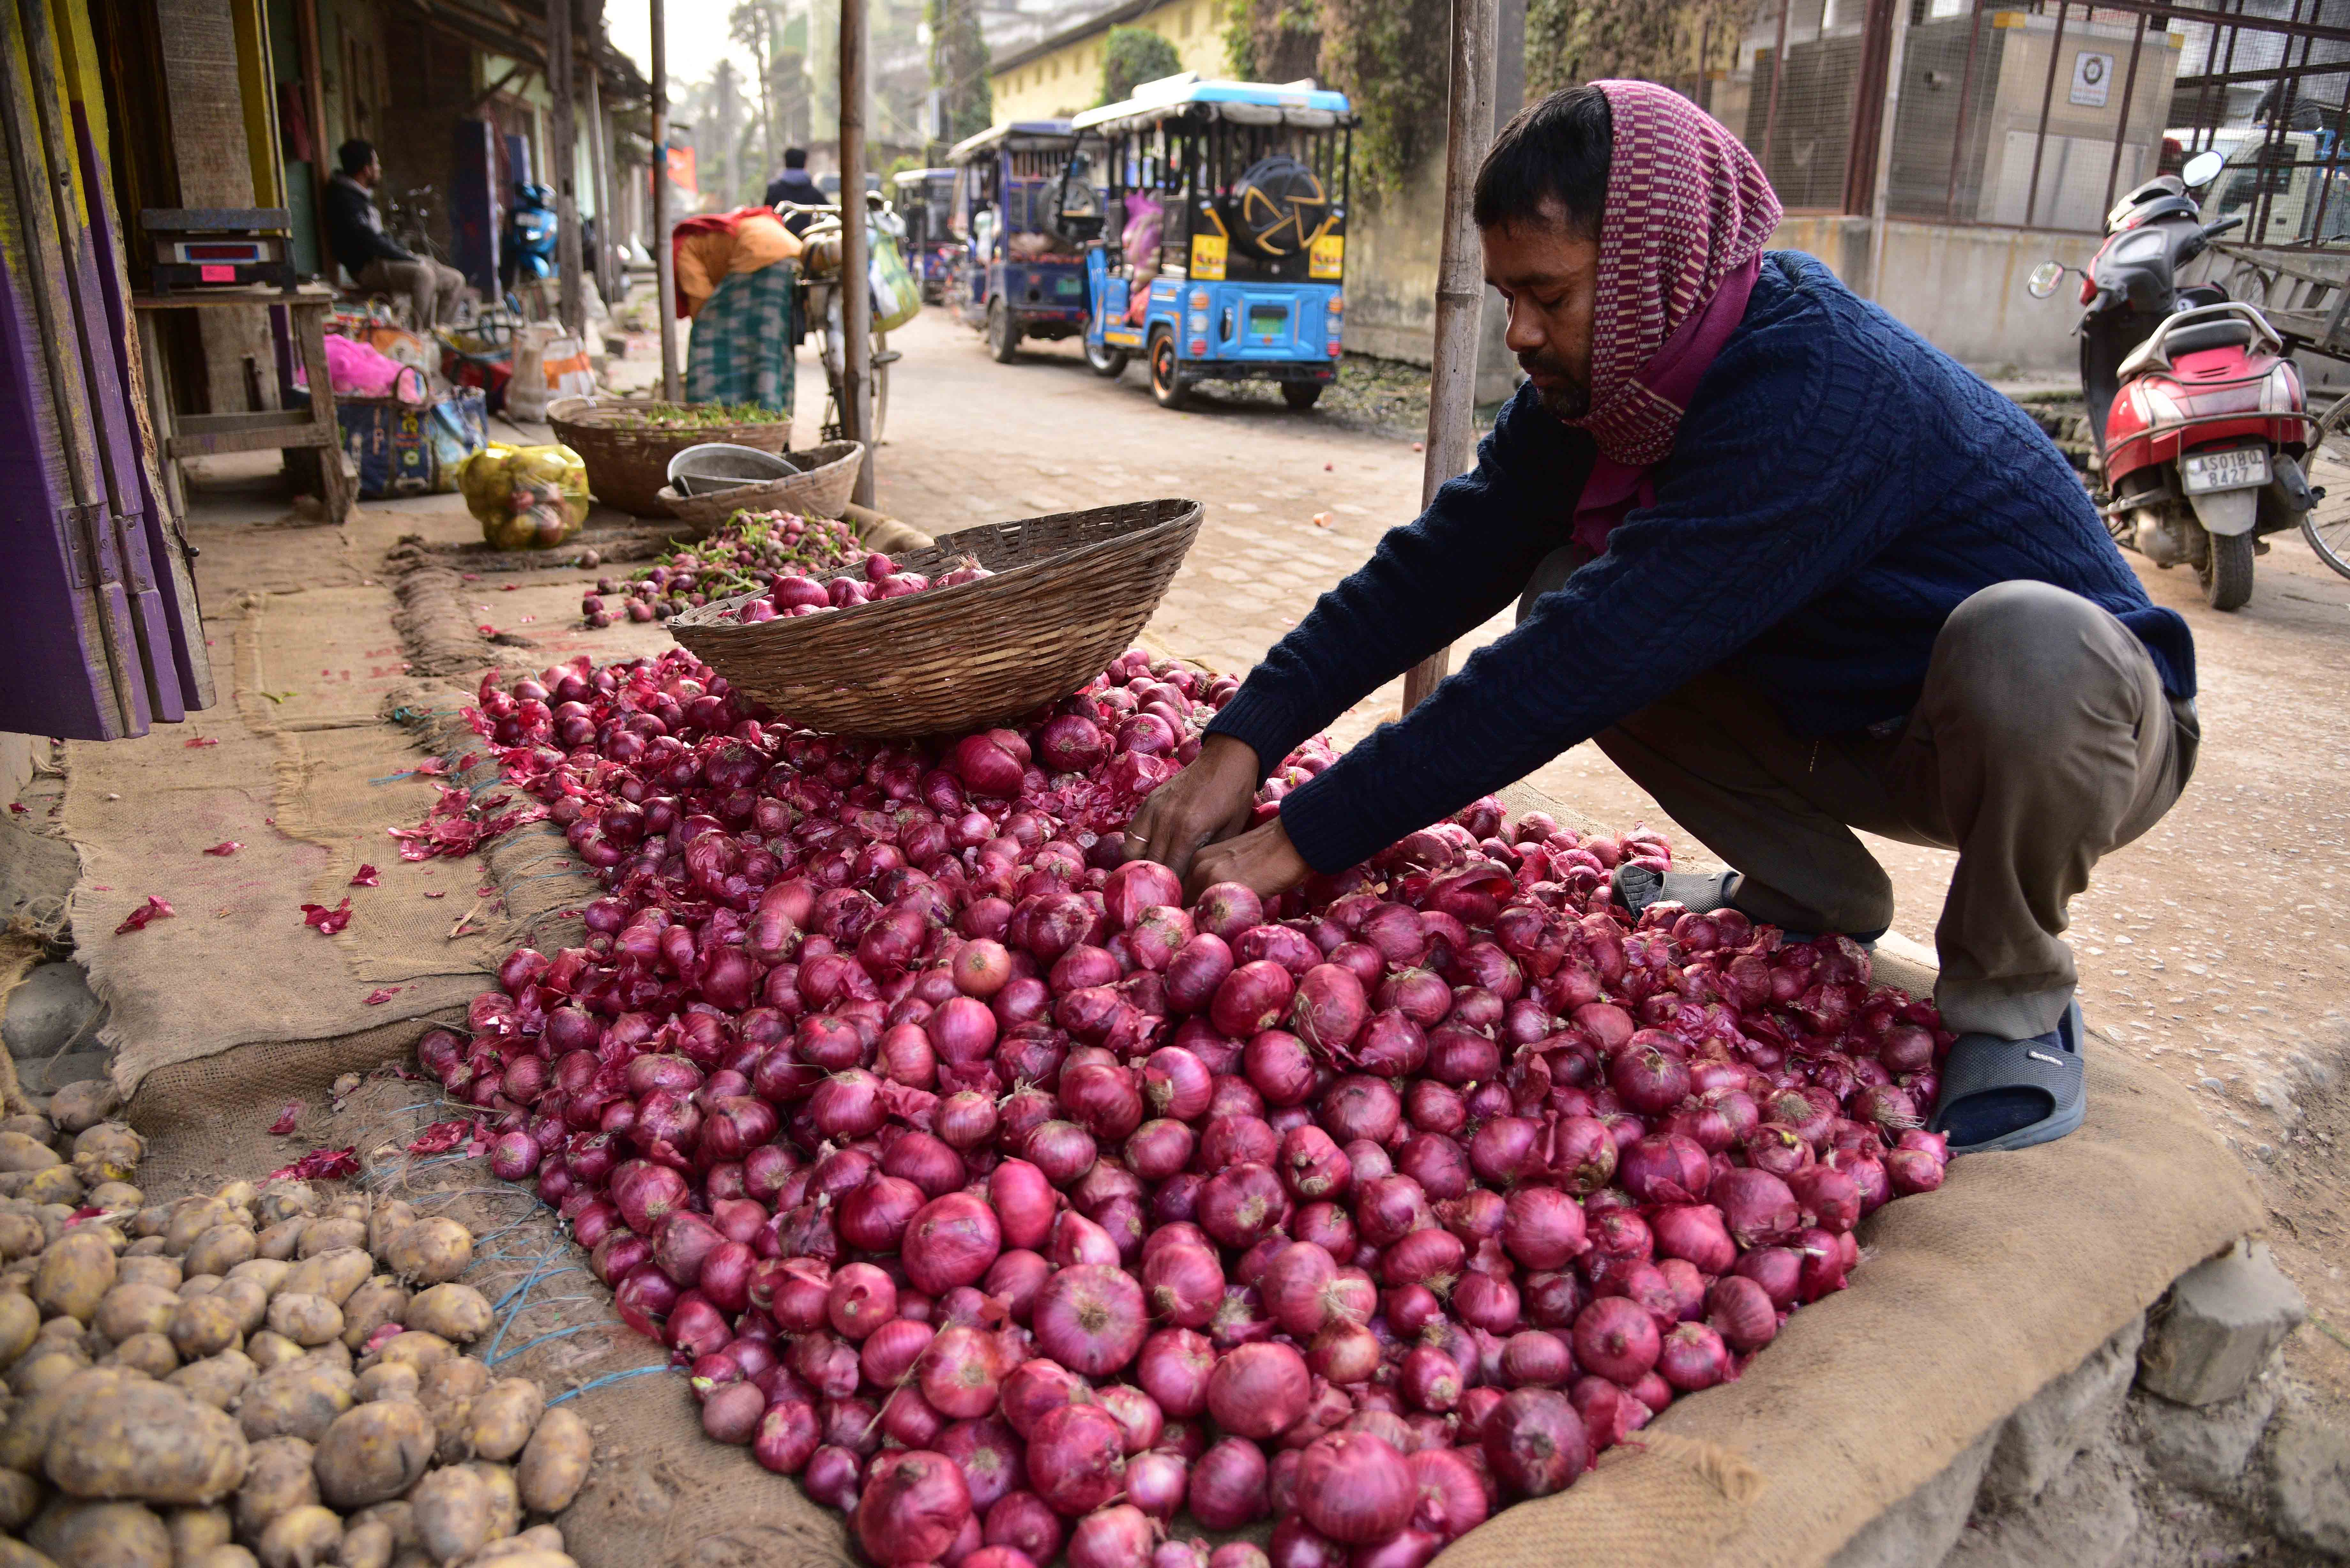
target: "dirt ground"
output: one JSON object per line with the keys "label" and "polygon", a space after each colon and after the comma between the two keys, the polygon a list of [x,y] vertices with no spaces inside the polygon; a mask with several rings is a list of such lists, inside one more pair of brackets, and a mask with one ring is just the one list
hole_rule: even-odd
{"label": "dirt ground", "polygon": [[[2350,1282],[2343,1270],[2350,1196],[2335,1150],[2350,1125],[2336,1091],[2350,1044],[2350,934],[2345,793],[2350,786],[2350,692],[2332,682],[2350,649],[2350,587],[2293,535],[2274,539],[2251,605],[2229,616],[2210,610],[2189,569],[2161,570],[2127,555],[2155,599],[2185,616],[2198,639],[2203,746],[2194,782],[2171,815],[2144,839],[2106,859],[2072,913],[2088,1019],[2198,1090],[2216,1127],[2256,1171],[2270,1199],[2279,1257],[2306,1292],[2322,1330],[2294,1336],[2293,1369],[2350,1405],[2350,1351],[2330,1335],[2350,1325]],[[1071,344],[1029,344],[1010,367],[990,361],[978,337],[932,310],[899,334],[878,482],[881,506],[928,530],[1161,493],[1196,497],[1208,506],[1202,535],[1150,628],[1170,647],[1242,671],[1419,505],[1423,460],[1412,442],[1351,406],[1291,413],[1265,390],[1201,395],[1195,412],[1157,408],[1138,366],[1113,383],[1091,374]],[[1588,743],[1552,762],[1530,782],[1597,821],[1678,828]],[[1929,946],[1953,856],[1873,839],[1898,890],[1897,932]],[[1349,741],[1397,712],[1398,681],[1360,702],[1334,729]],[[803,357],[799,416],[819,418],[824,385]],[[1471,640],[1490,640],[1508,628],[1497,619]]]}

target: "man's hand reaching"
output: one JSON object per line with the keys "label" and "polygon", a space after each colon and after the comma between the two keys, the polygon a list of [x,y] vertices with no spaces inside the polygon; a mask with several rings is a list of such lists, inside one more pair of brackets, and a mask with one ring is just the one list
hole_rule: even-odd
{"label": "man's hand reaching", "polygon": [[1303,883],[1313,870],[1294,847],[1278,816],[1255,828],[1203,848],[1194,858],[1187,884],[1187,896],[1195,898],[1207,887],[1222,882],[1243,883],[1265,899]]}
{"label": "man's hand reaching", "polygon": [[1205,846],[1232,837],[1247,827],[1258,782],[1258,761],[1253,748],[1224,734],[1206,737],[1198,758],[1147,798],[1128,828],[1122,849],[1127,859],[1147,858],[1167,865],[1180,877],[1189,877],[1196,855]]}

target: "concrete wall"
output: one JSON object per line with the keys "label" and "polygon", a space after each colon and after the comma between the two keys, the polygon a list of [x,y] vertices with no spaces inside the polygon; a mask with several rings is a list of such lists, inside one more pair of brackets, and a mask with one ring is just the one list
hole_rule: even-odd
{"label": "concrete wall", "polygon": [[[1956,226],[1895,221],[1886,225],[1883,258],[1871,280],[1872,223],[1865,218],[1824,215],[1787,217],[1773,235],[1773,247],[1813,254],[1864,297],[1877,285],[1889,312],[1960,361],[1993,378],[2072,375],[2077,368],[2076,296],[2070,279],[2048,300],[2033,300],[2024,287],[2030,270],[2045,259],[2085,267],[2099,244],[2097,236],[2004,228]],[[1423,170],[1403,191],[1356,213],[1348,243],[1347,343],[1351,350],[1421,365],[1429,363],[1442,198],[1440,168]],[[1506,397],[1511,362],[1500,350],[1496,302],[1489,296],[1487,341],[1479,400]]]}
{"label": "concrete wall", "polygon": [[[1094,105],[1098,96],[1107,24],[1090,27],[1032,58],[1024,58],[1025,51],[1009,57],[1020,64],[990,72],[993,123],[1063,117]],[[1169,0],[1122,24],[1158,33],[1174,47],[1183,67],[1211,78],[1225,76],[1223,36],[1216,0]]]}
{"label": "concrete wall", "polygon": [[[1372,203],[1358,203],[1349,221],[1346,268],[1346,345],[1352,351],[1422,366],[1430,364],[1435,296],[1441,238],[1443,173],[1440,162],[1430,159],[1402,189]],[[1503,325],[1498,296],[1487,292],[1483,314],[1476,400],[1480,404],[1506,400],[1522,379],[1502,342]]]}
{"label": "concrete wall", "polygon": [[[1892,314],[1960,361],[1992,377],[2071,375],[2077,370],[2077,342],[2071,335],[2078,312],[2074,281],[2068,279],[2049,300],[2033,299],[2024,287],[2029,272],[2043,260],[2054,259],[2074,267],[2085,266],[2100,243],[2098,236],[1990,227],[1966,227],[1895,221],[1886,223],[1883,258],[1877,267],[1879,302]],[[1773,236],[1773,247],[1804,251],[1818,257],[1859,294],[1871,295],[1871,221],[1865,218],[1804,216],[1785,218]]]}

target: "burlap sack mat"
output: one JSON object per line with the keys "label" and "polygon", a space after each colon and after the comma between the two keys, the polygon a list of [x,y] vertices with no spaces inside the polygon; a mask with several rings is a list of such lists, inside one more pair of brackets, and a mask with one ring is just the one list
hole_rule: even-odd
{"label": "burlap sack mat", "polygon": [[[320,1041],[462,1006],[503,951],[496,924],[452,940],[450,928],[482,898],[479,861],[402,862],[386,828],[418,824],[439,797],[379,712],[411,680],[385,628],[391,602],[387,589],[320,587],[299,597],[250,596],[237,615],[206,623],[234,626],[234,700],[137,740],[72,745],[62,820],[82,853],[82,873],[71,903],[78,954],[109,1014],[100,1038],[116,1052],[115,1078],[127,1093],[155,1068],[261,1041]],[[304,902],[332,908],[351,900],[350,925],[331,938],[304,922]],[[116,929],[153,894],[176,911],[134,932]],[[360,865],[377,867],[377,888],[350,886]],[[221,857],[204,851],[232,841],[242,846]]]}

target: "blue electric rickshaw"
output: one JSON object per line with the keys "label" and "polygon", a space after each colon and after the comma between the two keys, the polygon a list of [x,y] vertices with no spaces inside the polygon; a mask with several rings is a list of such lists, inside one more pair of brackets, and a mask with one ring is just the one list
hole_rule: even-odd
{"label": "blue electric rickshaw", "polygon": [[1084,246],[1100,234],[1102,194],[1092,171],[1099,163],[1099,142],[1075,132],[1066,119],[1016,122],[990,128],[957,144],[948,154],[954,171],[954,223],[964,245],[959,276],[949,285],[949,303],[968,325],[983,330],[993,358],[1009,363],[1024,337],[1055,339],[1082,334],[1088,316]]}
{"label": "blue electric rickshaw", "polygon": [[1291,408],[1308,409],[1335,377],[1343,351],[1343,279],[1353,111],[1345,95],[1303,83],[1283,85],[1203,79],[1188,73],[1142,85],[1132,99],[1076,115],[1071,127],[1105,143],[1106,220],[1087,257],[1091,308],[1086,330],[1087,358],[1098,374],[1116,377],[1136,352],[1146,355],[1153,393],[1163,407],[1180,408],[1192,386],[1203,380],[1274,379]]}
{"label": "blue electric rickshaw", "polygon": [[905,247],[908,265],[914,271],[925,303],[942,302],[950,281],[960,264],[962,247],[952,231],[954,170],[941,168],[901,171],[894,176],[894,207],[906,227]]}

